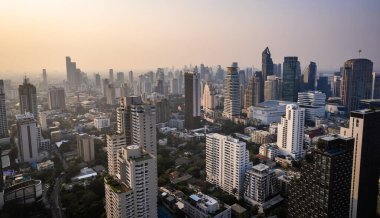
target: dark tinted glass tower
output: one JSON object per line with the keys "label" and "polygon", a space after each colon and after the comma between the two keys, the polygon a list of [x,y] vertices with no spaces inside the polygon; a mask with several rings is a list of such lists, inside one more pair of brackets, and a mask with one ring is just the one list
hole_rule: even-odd
{"label": "dark tinted glass tower", "polygon": [[191,72],[187,72],[184,74],[185,86],[185,128],[189,129],[193,129],[200,128],[200,91],[201,93],[200,86],[200,77],[199,73]]}
{"label": "dark tinted glass tower", "polygon": [[303,76],[303,90],[306,91],[314,91],[315,89],[315,80],[316,76],[317,66],[315,62],[310,62],[308,66],[304,69]]}
{"label": "dark tinted glass tower", "polygon": [[248,85],[245,94],[245,108],[256,105],[261,102],[261,97],[262,93],[261,86],[263,82],[262,80],[262,76],[261,72],[255,72],[253,76],[249,79]]}
{"label": "dark tinted glass tower", "polygon": [[335,136],[325,136],[320,139],[317,144],[317,148],[310,154],[306,156],[302,166],[300,178],[292,181],[289,192],[289,201],[288,216],[293,218],[304,217],[318,218],[322,217],[337,218],[348,218],[350,201],[349,199],[352,170],[352,163],[354,140],[353,138],[342,138]]}
{"label": "dark tinted glass tower", "polygon": [[267,80],[267,76],[272,75],[273,75],[273,62],[271,56],[271,54],[268,47],[266,47],[264,51],[262,53],[262,68],[263,80],[265,81]]}
{"label": "dark tinted glass tower", "polygon": [[30,84],[27,78],[26,79],[25,77],[23,85],[19,85],[19,90],[18,88],[19,93],[20,107],[20,113],[23,114],[26,112],[29,112],[33,114],[35,119],[38,120],[38,110],[37,99],[36,88],[34,85]]}
{"label": "dark tinted glass tower", "polygon": [[282,96],[282,100],[287,101],[296,102],[298,97],[297,95],[299,91],[300,81],[300,64],[298,61],[298,57],[286,57],[284,58],[283,69],[283,83]]}
{"label": "dark tinted glass tower", "polygon": [[326,76],[320,76],[317,83],[317,90],[322,92],[325,93],[327,98],[331,96],[331,87],[328,82],[328,77]]}
{"label": "dark tinted glass tower", "polygon": [[359,109],[360,101],[362,99],[367,99],[371,98],[372,84],[372,80],[373,64],[371,60],[365,59],[352,59],[345,62],[342,75],[341,86],[341,97],[343,105],[345,106],[348,112]]}

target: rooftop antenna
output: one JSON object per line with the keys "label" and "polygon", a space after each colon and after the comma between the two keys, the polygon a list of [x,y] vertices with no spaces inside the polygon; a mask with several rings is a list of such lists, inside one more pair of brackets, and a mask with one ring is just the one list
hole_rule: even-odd
{"label": "rooftop antenna", "polygon": [[361,54],[362,50],[360,48],[358,51],[359,55],[359,59],[361,56]]}

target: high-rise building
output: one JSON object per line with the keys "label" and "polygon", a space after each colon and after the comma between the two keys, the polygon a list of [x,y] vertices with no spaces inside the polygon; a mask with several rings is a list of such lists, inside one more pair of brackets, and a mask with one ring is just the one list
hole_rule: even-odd
{"label": "high-rise building", "polygon": [[124,79],[124,72],[117,72],[116,79],[116,83],[119,84],[123,84],[125,82]]}
{"label": "high-rise building", "polygon": [[281,64],[274,64],[273,67],[274,74],[275,76],[281,78],[282,80],[282,68]]}
{"label": "high-rise building", "polygon": [[141,104],[143,105],[131,105],[131,114],[132,136],[132,144],[138,145],[145,151],[156,156],[157,152],[156,124],[156,110],[154,105]]}
{"label": "high-rise building", "polygon": [[325,93],[326,97],[330,97],[331,95],[330,96],[331,89],[330,85],[328,81],[328,77],[326,76],[321,76],[318,78],[317,85],[317,90],[322,92]]}
{"label": "high-rise building", "polygon": [[34,118],[38,120],[38,112],[37,97],[36,88],[34,85],[30,84],[27,78],[26,79],[25,77],[23,85],[19,85],[19,90],[18,88],[19,93],[20,105],[20,110],[21,114],[28,112],[33,114]]}
{"label": "high-rise building", "polygon": [[332,96],[335,97],[340,97],[340,92],[341,80],[341,76],[337,75],[335,75],[333,76],[332,85]]}
{"label": "high-rise building", "polygon": [[249,152],[246,148],[246,143],[234,138],[215,133],[206,134],[206,180],[210,183],[214,184],[229,194],[236,196],[237,199],[241,199],[244,192],[244,179],[246,171],[252,167],[252,162],[249,162]]}
{"label": "high-rise building", "polygon": [[254,106],[261,102],[262,88],[261,90],[262,86],[263,80],[261,72],[255,72],[253,76],[249,79],[248,85],[245,94],[245,104],[244,108],[247,108],[251,106]]}
{"label": "high-rise building", "polygon": [[108,169],[108,173],[112,176],[116,176],[118,167],[118,156],[122,147],[128,145],[126,141],[126,136],[123,134],[115,134],[111,135],[107,135],[107,151]]}
{"label": "high-rise building", "polygon": [[315,62],[310,62],[308,66],[304,69],[303,74],[303,86],[302,90],[305,91],[313,91],[315,90],[316,74],[317,70],[317,66]]}
{"label": "high-rise building", "polygon": [[37,126],[37,122],[34,118],[34,115],[31,113],[26,113],[24,114],[16,115],[17,128],[18,140],[18,145],[19,159],[21,163],[26,162],[32,163],[38,161],[38,155],[39,137],[38,139],[39,130]]}
{"label": "high-rise building", "polygon": [[380,99],[380,73],[373,72],[372,75],[372,93],[371,98],[374,99]]}
{"label": "high-rise building", "polygon": [[281,119],[281,123],[278,124],[277,144],[279,148],[282,155],[290,155],[295,159],[299,159],[303,158],[304,154],[304,131],[305,113],[305,109],[299,107],[295,104],[287,104],[285,114]]}
{"label": "high-rise building", "polygon": [[262,53],[262,75],[263,81],[265,81],[267,80],[267,76],[273,75],[274,72],[272,71],[274,70],[273,63],[271,56],[271,54],[268,47],[266,47],[266,48]]}
{"label": "high-rise building", "polygon": [[128,76],[128,81],[130,85],[132,85],[134,80],[133,71],[129,71]]}
{"label": "high-rise building", "polygon": [[129,96],[120,99],[120,105],[117,109],[117,133],[120,134],[124,134],[126,138],[126,141],[127,145],[133,144],[132,143],[132,119],[131,106],[134,105],[140,105],[143,103],[141,97],[139,96]]}
{"label": "high-rise building", "polygon": [[178,80],[177,78],[173,78],[170,82],[170,93],[173,94],[179,94],[179,85]]}
{"label": "high-rise building", "polygon": [[164,81],[160,79],[158,80],[157,81],[156,89],[155,91],[160,94],[163,95],[165,94],[164,87]]}
{"label": "high-rise building", "polygon": [[265,81],[264,88],[264,101],[275,100],[280,100],[281,93],[281,89],[282,81],[280,78],[273,75],[271,76],[267,76],[267,80]]}
{"label": "high-rise building", "polygon": [[200,77],[199,73],[193,72],[186,72],[184,76],[185,78],[185,128],[189,129],[193,129],[200,128],[200,120],[201,98]]}
{"label": "high-rise building", "polygon": [[117,101],[116,100],[116,95],[115,88],[113,84],[109,84],[107,90],[106,89],[107,93],[106,96],[107,104],[110,105],[115,105]]}
{"label": "high-rise building", "polygon": [[144,153],[138,145],[130,145],[121,148],[120,155],[118,155],[118,161],[117,176],[109,176],[105,177],[105,204],[107,217],[123,217],[127,218],[142,217],[157,217],[157,197],[158,193],[157,180],[157,165],[155,157],[148,153]]}
{"label": "high-rise building", "polygon": [[326,96],[324,93],[317,91],[310,91],[306,92],[299,92],[298,95],[298,104],[300,108],[304,108],[305,110],[305,120],[310,122],[314,122],[317,117],[321,118],[326,116],[325,115]]}
{"label": "high-rise building", "polygon": [[0,80],[0,142],[2,141],[1,139],[8,138],[8,130],[7,117],[5,100],[5,96],[4,81],[2,80]]}
{"label": "high-rise building", "polygon": [[211,111],[215,109],[216,105],[216,91],[212,84],[210,83],[206,83],[204,87],[202,98],[202,102],[203,110],[207,112],[207,111]]}
{"label": "high-rise building", "polygon": [[100,90],[101,88],[101,77],[99,73],[95,74],[95,84],[96,88]]}
{"label": "high-rise building", "polygon": [[67,82],[70,84],[73,80],[73,79],[75,72],[74,72],[76,67],[73,67],[73,63],[71,62],[71,58],[68,56],[66,56],[66,66],[67,78]]}
{"label": "high-rise building", "polygon": [[312,151],[312,153],[307,155],[301,169],[301,175],[299,179],[291,183],[289,191],[289,200],[288,217],[306,217],[317,218],[321,217],[342,218],[349,217],[350,195],[350,190],[352,170],[352,166],[354,139],[352,138],[343,139],[336,136],[323,136],[317,143],[317,148]]}
{"label": "high-rise building", "polygon": [[107,95],[109,83],[109,79],[105,78],[102,80],[103,94],[103,96],[107,98]]}
{"label": "high-rise building", "polygon": [[72,62],[70,57],[68,56],[66,56],[66,63],[67,81],[71,88],[77,89],[81,81],[81,73],[80,69],[77,68],[76,63],[77,62]]}
{"label": "high-rise building", "polygon": [[282,100],[286,101],[295,102],[297,101],[297,95],[299,91],[300,81],[300,64],[298,60],[298,57],[286,57],[284,58],[283,69],[283,73],[282,80],[283,78],[282,96]]}
{"label": "high-rise building", "polygon": [[95,160],[95,152],[94,141],[94,137],[87,134],[78,134],[77,137],[77,144],[78,156],[85,162],[90,162]]}
{"label": "high-rise building", "polygon": [[43,69],[43,71],[42,76],[43,80],[42,84],[44,89],[46,90],[48,87],[47,74],[46,69]]}
{"label": "high-rise building", "polygon": [[114,84],[114,78],[113,69],[109,69],[109,80],[110,84]]}
{"label": "high-rise building", "polygon": [[[342,136],[355,138],[351,186],[350,205],[350,218],[355,218],[376,217],[376,212],[378,192],[379,171],[380,161],[380,148],[379,144],[380,138],[379,130],[380,116],[380,110],[376,109],[366,109],[364,110],[352,111],[351,114],[348,128],[341,127],[340,132]],[[353,63],[355,72],[357,66]],[[344,73],[348,73],[346,69]]]}
{"label": "high-rise building", "polygon": [[49,110],[58,109],[64,110],[66,108],[65,99],[65,93],[64,88],[56,87],[51,87],[52,88],[49,88],[48,98]]}
{"label": "high-rise building", "polygon": [[241,105],[240,90],[240,86],[238,70],[238,65],[235,61],[231,67],[227,67],[227,75],[225,76],[224,83],[224,107],[223,116],[228,118],[230,119],[235,116],[239,116],[241,112]]}
{"label": "high-rise building", "polygon": [[160,99],[162,100],[155,101],[156,111],[156,123],[165,123],[169,121],[170,119],[170,115],[171,115],[170,111],[170,107],[169,100],[167,99]]}
{"label": "high-rise building", "polygon": [[348,112],[359,109],[360,100],[365,99],[370,99],[371,97],[372,80],[373,64],[371,60],[365,59],[352,59],[345,62],[342,77],[341,85],[340,94],[343,104],[346,108]]}
{"label": "high-rise building", "polygon": [[268,198],[273,196],[279,193],[279,187],[276,180],[275,172],[268,167],[270,166],[263,164],[259,164],[254,166],[249,170],[245,173],[244,192],[244,200],[254,205],[258,205],[262,206],[266,202]]}

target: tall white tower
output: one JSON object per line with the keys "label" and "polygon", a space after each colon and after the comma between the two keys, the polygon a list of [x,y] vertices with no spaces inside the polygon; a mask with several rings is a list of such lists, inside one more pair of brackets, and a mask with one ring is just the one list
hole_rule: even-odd
{"label": "tall white tower", "polygon": [[27,162],[32,163],[38,161],[39,131],[37,126],[37,122],[34,118],[33,113],[26,113],[24,114],[16,115],[18,135],[18,143],[19,157],[21,162]]}
{"label": "tall white tower", "polygon": [[299,107],[295,104],[288,104],[286,107],[286,113],[281,119],[281,123],[278,124],[277,144],[279,148],[282,155],[289,155],[296,159],[299,159],[303,157],[305,152],[303,147],[304,137],[305,109]]}
{"label": "tall white tower", "polygon": [[231,67],[226,68],[228,69],[227,74],[224,81],[224,107],[223,116],[230,119],[234,116],[236,116],[240,115],[241,109],[240,87],[238,69],[238,65],[235,61]]}

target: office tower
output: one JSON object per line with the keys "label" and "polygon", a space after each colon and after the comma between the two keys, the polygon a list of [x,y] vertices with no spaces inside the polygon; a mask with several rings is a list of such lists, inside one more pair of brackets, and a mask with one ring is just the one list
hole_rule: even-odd
{"label": "office tower", "polygon": [[317,82],[317,90],[322,92],[326,94],[326,97],[330,97],[330,94],[331,88],[328,81],[328,77],[326,76],[320,76]]}
{"label": "office tower", "polygon": [[106,95],[107,104],[110,105],[115,105],[116,103],[116,97],[115,88],[113,84],[109,84],[107,89],[106,92],[107,92]]}
{"label": "office tower", "polygon": [[171,116],[170,109],[170,104],[168,99],[160,99],[162,100],[158,100],[155,102],[156,112],[156,123],[167,123],[170,119],[170,114]]}
{"label": "office tower", "polygon": [[66,56],[66,67],[67,77],[67,81],[69,84],[72,83],[74,75],[74,72],[76,67],[74,67],[72,61],[71,63],[71,58],[68,56]]}
{"label": "office tower", "polygon": [[81,70],[77,68],[76,63],[77,62],[72,62],[70,57],[68,56],[66,56],[66,66],[67,76],[67,80],[71,88],[77,89],[81,83],[82,81]]}
{"label": "office tower", "polygon": [[282,69],[281,64],[274,64],[273,67],[274,75],[277,77],[282,78]]}
{"label": "office tower", "polygon": [[316,74],[317,70],[317,66],[315,62],[310,62],[308,66],[304,69],[303,74],[303,91],[313,91],[315,90]]}
{"label": "office tower", "polygon": [[212,111],[216,106],[216,91],[212,84],[210,83],[206,83],[204,87],[204,89],[202,97],[202,102],[203,110],[207,112],[208,111]]}
{"label": "office tower", "polygon": [[163,80],[159,79],[160,80],[157,80],[156,90],[155,91],[160,94],[163,95],[164,95],[164,84]]}
{"label": "office tower", "polygon": [[131,145],[122,148],[118,159],[117,177],[115,176],[106,176],[104,180],[105,182],[105,205],[107,217],[126,217],[130,218],[139,217],[157,217],[157,197],[158,193],[157,180],[157,166],[156,159],[151,154],[142,152],[139,146],[135,145]]}
{"label": "office tower", "polygon": [[124,83],[124,72],[117,72],[116,82],[117,84],[121,84]]}
{"label": "office tower", "polygon": [[157,68],[156,75],[156,80],[160,80],[165,81],[164,69],[162,68]]}
{"label": "office tower", "polygon": [[263,79],[261,73],[262,72],[255,72],[253,76],[249,79],[248,85],[245,94],[245,104],[244,108],[247,108],[251,106],[254,106],[261,102],[262,88]]}
{"label": "office tower", "polygon": [[65,110],[66,105],[65,104],[65,93],[64,88],[55,87],[51,87],[50,89],[49,87],[48,100],[49,108],[50,110],[57,109]]}
{"label": "office tower", "polygon": [[99,73],[95,74],[95,84],[96,88],[100,90],[101,88],[101,77]]}
{"label": "office tower", "polygon": [[246,171],[252,167],[252,162],[249,162],[249,152],[246,148],[246,143],[234,138],[215,133],[206,134],[206,172],[207,176],[206,178],[207,182],[214,184],[226,192],[235,196],[238,200],[242,199],[244,188],[244,179]]}
{"label": "office tower", "polygon": [[264,51],[262,53],[262,73],[263,81],[265,81],[267,80],[267,76],[273,75],[273,69],[274,71],[273,62],[271,56],[271,54],[268,47],[266,47]]}
{"label": "office tower", "polygon": [[170,82],[170,93],[175,95],[178,94],[179,94],[179,85],[178,80],[177,78],[173,78]]}
{"label": "office tower", "polygon": [[317,91],[310,91],[306,92],[299,92],[298,95],[298,104],[300,108],[304,108],[305,110],[305,120],[310,122],[314,122],[317,117],[321,118],[326,116],[325,115],[326,96],[324,93]]}
{"label": "office tower", "polygon": [[109,69],[109,80],[110,84],[114,84],[114,80],[113,69]]}
{"label": "office tower", "polygon": [[264,88],[264,101],[273,100],[280,100],[281,92],[281,88],[282,82],[279,77],[273,75],[271,76],[267,76],[267,81],[265,81]]}
{"label": "office tower", "polygon": [[281,119],[281,123],[278,124],[277,144],[279,148],[282,155],[290,155],[295,159],[299,159],[303,158],[304,154],[304,149],[303,145],[304,139],[304,129],[305,113],[305,109],[299,107],[295,104],[287,104],[285,114]]}
{"label": "office tower", "polygon": [[262,206],[266,202],[268,198],[273,196],[279,193],[279,187],[277,184],[276,178],[274,170],[271,170],[267,165],[263,164],[259,164],[254,166],[249,170],[245,173],[244,192],[244,200],[254,205],[258,205]]}
{"label": "office tower", "polygon": [[373,72],[372,75],[372,91],[371,98],[374,99],[380,99],[380,73]]}
{"label": "office tower", "polygon": [[122,83],[121,85],[120,83],[119,92],[120,90],[119,94],[119,98],[121,98],[119,99],[129,96],[128,87],[127,83]]}
{"label": "office tower", "polygon": [[186,72],[184,76],[185,78],[185,128],[189,129],[193,129],[200,128],[200,120],[201,94],[200,81],[200,77],[199,73],[193,72]]}
{"label": "office tower", "polygon": [[114,134],[112,135],[107,135],[107,154],[108,168],[108,172],[111,176],[115,176],[117,174],[118,164],[118,160],[117,160],[121,147],[128,145],[129,143],[126,142],[126,136],[123,134]]}
{"label": "office tower", "polygon": [[18,139],[18,147],[19,159],[21,163],[26,162],[32,163],[38,161],[38,149],[39,143],[37,122],[34,118],[33,113],[26,113],[24,114],[16,115],[16,119]]}
{"label": "office tower", "polygon": [[45,89],[49,88],[48,87],[47,74],[46,69],[43,69],[42,78],[43,76],[43,82],[42,82],[44,90]]}
{"label": "office tower", "polygon": [[332,85],[332,96],[335,97],[340,97],[340,92],[341,80],[341,76],[337,75],[335,75],[333,76]]}
{"label": "office tower", "polygon": [[[348,128],[341,127],[340,132],[342,136],[355,138],[353,161],[352,177],[350,203],[350,218],[355,218],[376,217],[376,213],[378,189],[380,158],[380,148],[379,144],[380,138],[379,130],[380,116],[380,110],[372,109],[366,109],[364,110],[352,111],[351,114]],[[357,66],[354,66],[354,72]],[[346,68],[344,73],[347,73]]]}
{"label": "office tower", "polygon": [[107,97],[107,92],[109,84],[109,79],[106,78],[102,80],[103,92],[104,97]]}
{"label": "office tower", "polygon": [[325,136],[318,140],[316,149],[306,156],[300,171],[301,175],[299,179],[291,183],[289,190],[289,200],[288,217],[306,217],[317,218],[321,217],[338,218],[344,218],[349,217],[350,195],[350,189],[352,170],[352,166],[354,139],[352,138],[343,139],[336,136]]}
{"label": "office tower", "polygon": [[365,59],[352,59],[345,62],[342,77],[340,94],[342,101],[343,105],[345,106],[348,112],[359,109],[360,101],[362,99],[371,99],[371,94],[372,80],[373,64],[371,60]]}
{"label": "office tower", "polygon": [[215,75],[215,80],[218,81],[223,81],[225,77],[225,75],[224,70],[220,67],[222,66],[218,65],[217,68]]}
{"label": "office tower", "polygon": [[224,107],[223,116],[228,118],[230,119],[234,116],[239,116],[241,111],[240,107],[241,103],[240,92],[240,85],[238,71],[238,65],[235,61],[231,67],[227,67],[227,74],[224,80]]}
{"label": "office tower", "polygon": [[125,97],[120,99],[120,105],[117,109],[117,133],[120,134],[124,134],[126,138],[126,142],[128,145],[132,144],[132,122],[131,105],[140,105],[142,104],[142,100],[140,96],[128,96],[130,97]]}
{"label": "office tower", "polygon": [[95,152],[94,141],[94,137],[87,134],[78,134],[77,137],[77,144],[78,156],[85,162],[90,162],[95,160]]}
{"label": "office tower", "polygon": [[184,76],[183,71],[180,71],[179,74],[178,78],[179,88],[179,93],[182,94],[184,93],[183,89],[184,83]]}
{"label": "office tower", "polygon": [[134,71],[129,71],[128,76],[128,82],[131,84],[133,84],[134,79],[133,72]]}
{"label": "office tower", "polygon": [[0,142],[2,141],[1,139],[8,138],[8,132],[7,117],[5,100],[5,96],[4,81],[2,80],[0,80]]}
{"label": "office tower", "polygon": [[38,120],[38,113],[37,96],[36,89],[34,85],[30,84],[27,78],[26,79],[25,77],[23,85],[19,85],[19,90],[18,88],[19,93],[20,105],[20,110],[21,114],[23,114],[27,112],[29,112],[33,114],[34,118]]}
{"label": "office tower", "polygon": [[39,115],[39,122],[41,129],[41,130],[46,131],[48,128],[47,121],[48,113],[46,112],[40,112]]}
{"label": "office tower", "polygon": [[138,145],[147,152],[156,156],[157,152],[156,124],[156,111],[155,106],[151,105],[144,104],[142,105],[131,105],[131,110],[132,140],[132,144]]}
{"label": "office tower", "polygon": [[283,69],[283,75],[282,80],[283,78],[282,96],[282,100],[286,101],[295,102],[297,101],[297,95],[299,90],[300,80],[300,64],[298,60],[298,57],[286,57],[284,58]]}

